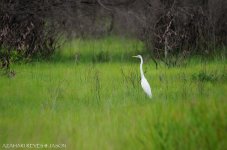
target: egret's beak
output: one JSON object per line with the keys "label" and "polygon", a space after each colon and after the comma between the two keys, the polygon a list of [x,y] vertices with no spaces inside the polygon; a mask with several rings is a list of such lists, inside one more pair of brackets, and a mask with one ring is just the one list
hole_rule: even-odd
{"label": "egret's beak", "polygon": [[137,58],[139,57],[136,56],[131,56]]}

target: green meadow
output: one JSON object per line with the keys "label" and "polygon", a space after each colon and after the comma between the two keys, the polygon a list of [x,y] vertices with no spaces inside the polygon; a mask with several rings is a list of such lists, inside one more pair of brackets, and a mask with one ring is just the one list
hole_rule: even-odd
{"label": "green meadow", "polygon": [[[3,144],[66,144],[66,149],[89,150],[140,150],[144,149],[161,150],[227,150],[227,60],[223,57],[218,57],[210,60],[199,58],[190,59],[181,65],[169,68],[160,62],[157,69],[154,63],[145,52],[142,42],[132,39],[113,37],[107,37],[103,39],[78,39],[66,42],[49,60],[35,60],[30,63],[16,62],[11,67],[15,72],[15,76],[8,77],[3,75],[0,76],[0,142],[1,150]],[[145,58],[143,67],[145,75],[151,86],[153,96],[150,100],[143,91],[140,84],[139,59],[131,57],[139,53]]]}

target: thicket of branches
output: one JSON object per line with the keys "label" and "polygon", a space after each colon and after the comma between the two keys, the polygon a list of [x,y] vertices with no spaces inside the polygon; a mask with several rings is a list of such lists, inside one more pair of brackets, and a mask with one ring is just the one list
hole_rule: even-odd
{"label": "thicket of branches", "polygon": [[82,37],[90,35],[102,35],[105,33],[110,33],[112,30],[112,24],[113,12],[105,11],[104,4],[96,0],[56,0],[52,1],[46,0],[34,0],[36,1],[24,0],[15,1],[11,0],[1,0],[0,3],[0,67],[8,69],[10,64],[11,60],[15,58],[31,58],[35,56],[40,58],[47,57],[51,56],[58,45],[59,39],[61,35],[68,36],[82,36]]}
{"label": "thicket of branches", "polygon": [[29,1],[31,0],[21,0],[17,1],[5,0],[1,0],[0,3],[0,60],[2,68],[9,68],[10,61],[13,57],[17,56],[27,58],[34,56],[43,57],[47,57],[51,55],[55,49],[59,35],[60,29],[64,27],[65,24],[68,17],[67,11],[71,8],[76,7],[75,2],[73,6],[70,1],[59,0],[55,1],[41,0]]}
{"label": "thicket of branches", "polygon": [[174,62],[192,54],[196,54],[209,55],[218,47],[222,46],[227,44],[227,0],[56,0],[52,1],[46,0],[38,0],[34,1],[26,0],[15,1],[9,0],[0,0],[0,66],[8,69],[11,59],[16,55],[25,58],[29,58],[33,56],[44,57],[50,56],[56,48],[59,36],[63,34],[72,36],[81,37],[93,36],[95,37],[110,34],[129,34],[142,39],[148,49],[155,59],[160,59],[168,63],[169,58],[173,58]]}
{"label": "thicket of branches", "polygon": [[144,40],[148,49],[151,51],[154,57],[160,59],[164,60],[167,64],[176,63],[176,61],[180,60],[187,56],[196,54],[205,55],[205,56],[210,55],[216,50],[222,46],[227,44],[227,1],[223,0],[199,0],[195,1],[191,0],[146,0],[146,22],[144,36]]}

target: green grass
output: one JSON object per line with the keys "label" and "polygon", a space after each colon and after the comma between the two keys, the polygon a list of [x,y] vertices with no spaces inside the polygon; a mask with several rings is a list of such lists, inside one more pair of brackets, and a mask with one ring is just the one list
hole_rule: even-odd
{"label": "green grass", "polygon": [[67,145],[67,149],[89,149],[93,150],[110,149],[136,149],[173,150],[177,149],[182,150],[208,149],[213,150],[227,150],[227,74],[227,66],[226,60],[214,60],[205,63],[197,60],[195,61],[191,60],[186,66],[168,68],[162,65],[157,69],[152,61],[145,59],[144,69],[146,77],[151,85],[153,95],[152,99],[147,98],[140,86],[139,60],[130,56],[142,52],[143,46],[139,41],[113,37],[103,39],[93,40],[78,40],[66,43],[64,47],[58,51],[52,59],[48,61],[33,62],[29,64],[14,64],[12,67],[16,73],[15,77],[10,78],[3,76],[0,77],[0,145],[9,143],[18,144],[27,143],[54,144],[58,144],[62,143]]}

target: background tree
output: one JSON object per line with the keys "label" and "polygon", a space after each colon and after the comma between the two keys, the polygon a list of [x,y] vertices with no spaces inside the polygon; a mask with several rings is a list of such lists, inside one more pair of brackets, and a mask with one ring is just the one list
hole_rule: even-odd
{"label": "background tree", "polygon": [[140,0],[58,0],[54,1],[42,0],[31,1],[27,0],[14,1],[2,0],[0,4],[0,60],[2,68],[9,68],[10,60],[16,56],[21,58],[44,57],[46,58],[52,55],[58,44],[58,40],[61,35],[65,37],[98,37],[111,34],[124,35],[128,35],[136,37],[142,40],[145,44],[147,49],[154,58],[162,60],[168,64],[175,64],[180,60],[188,56],[196,54],[207,55],[211,55],[218,48],[227,45],[227,1],[223,0]]}

